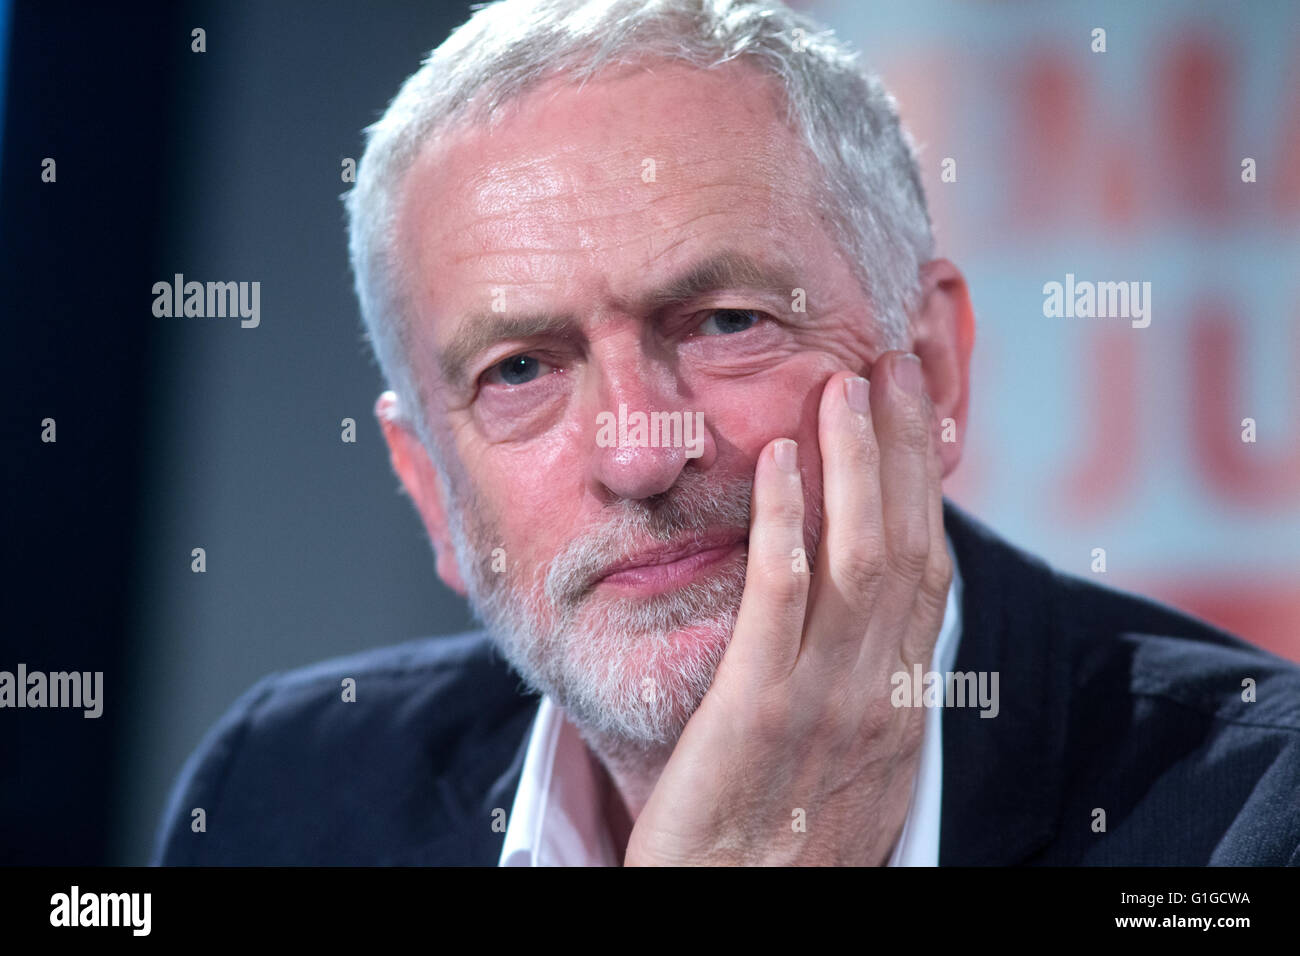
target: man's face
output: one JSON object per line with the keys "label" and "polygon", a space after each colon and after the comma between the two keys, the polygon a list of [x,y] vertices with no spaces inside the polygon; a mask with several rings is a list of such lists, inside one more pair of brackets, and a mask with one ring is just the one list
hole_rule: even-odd
{"label": "man's face", "polygon": [[[539,690],[553,694],[584,729],[637,744],[674,741],[705,692],[728,641],[743,590],[750,486],[758,453],[774,437],[796,438],[807,497],[806,537],[811,561],[819,535],[821,486],[816,414],[822,384],[838,369],[866,374],[883,348],[866,297],[817,212],[803,151],[780,120],[774,87],[742,63],[707,72],[682,65],[657,63],[576,86],[547,84],[515,103],[498,131],[462,127],[432,140],[408,176],[398,237],[413,275],[413,367],[447,474],[416,496],[448,583],[467,592],[508,657]],[[608,429],[623,407],[627,414],[677,411],[705,426],[693,447],[630,447]],[[681,283],[692,271],[725,255],[724,265],[696,276],[722,283]]]}

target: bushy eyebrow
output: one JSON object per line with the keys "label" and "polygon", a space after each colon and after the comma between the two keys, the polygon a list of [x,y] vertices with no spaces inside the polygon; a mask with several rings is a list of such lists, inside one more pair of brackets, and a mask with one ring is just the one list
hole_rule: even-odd
{"label": "bushy eyebrow", "polygon": [[791,265],[783,261],[769,264],[735,251],[724,251],[708,257],[691,266],[660,289],[649,292],[640,303],[644,312],[651,312],[692,300],[701,296],[726,289],[741,289],[779,295],[788,299],[793,289],[800,284]]}
{"label": "bushy eyebrow", "polygon": [[459,330],[439,355],[438,360],[443,381],[457,389],[467,385],[468,369],[475,356],[498,342],[513,339],[550,338],[573,339],[578,336],[575,317],[563,314],[545,313],[513,315],[488,311],[470,313],[462,319]]}
{"label": "bushy eyebrow", "polygon": [[[651,315],[709,294],[725,290],[741,290],[788,298],[799,284],[792,265],[784,261],[769,264],[732,249],[709,256],[691,265],[662,286],[645,294],[633,305],[638,315]],[[468,367],[476,355],[501,340],[550,337],[569,340],[579,339],[578,317],[569,314],[537,313],[514,315],[499,312],[481,311],[464,315],[457,331],[439,354],[438,361],[443,381],[456,388],[467,385]]]}

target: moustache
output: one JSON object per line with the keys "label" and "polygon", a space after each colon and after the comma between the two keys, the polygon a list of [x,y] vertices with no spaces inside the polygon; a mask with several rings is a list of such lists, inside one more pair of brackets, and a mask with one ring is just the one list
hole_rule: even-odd
{"label": "moustache", "polygon": [[648,542],[671,543],[709,532],[735,530],[741,537],[749,532],[752,478],[709,478],[697,472],[685,472],[667,493],[643,500],[621,500],[611,507],[611,515],[597,527],[570,541],[552,561],[546,575],[545,588],[547,596],[557,609],[571,611],[583,602],[611,567],[630,558],[644,548]]}

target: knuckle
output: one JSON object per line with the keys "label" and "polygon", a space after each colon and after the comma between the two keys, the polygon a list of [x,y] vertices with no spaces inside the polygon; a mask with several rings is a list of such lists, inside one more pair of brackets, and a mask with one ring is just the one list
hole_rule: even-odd
{"label": "knuckle", "polygon": [[802,574],[794,570],[791,559],[787,556],[777,555],[773,561],[757,569],[756,580],[765,603],[778,611],[792,607],[801,608],[807,589],[808,574]]}
{"label": "knuckle", "polygon": [[922,576],[920,589],[923,595],[932,606],[942,607],[946,604],[948,592],[953,578],[953,567],[945,548],[932,555]]}
{"label": "knuckle", "polygon": [[903,448],[912,452],[923,453],[928,449],[930,442],[930,432],[928,422],[918,415],[905,415],[894,425],[893,434],[894,441]]}
{"label": "knuckle", "polygon": [[941,623],[935,622],[932,628],[926,629],[917,628],[907,631],[900,645],[901,657],[905,664],[905,670],[910,670],[917,662],[927,667],[932,660],[934,649]]}
{"label": "knuckle", "polygon": [[927,531],[920,523],[908,521],[897,528],[891,536],[888,551],[890,564],[897,573],[909,579],[917,580],[921,578],[930,562],[930,549]]}
{"label": "knuckle", "polygon": [[874,435],[869,428],[864,428],[863,433],[858,441],[851,443],[851,452],[853,459],[858,466],[864,470],[878,469],[881,459],[881,453],[879,445]]}
{"label": "knuckle", "polygon": [[801,529],[803,521],[803,509],[802,502],[794,499],[783,499],[772,504],[767,513],[768,518],[774,526],[783,530]]}
{"label": "knuckle", "polygon": [[858,725],[858,733],[865,742],[870,743],[879,740],[898,719],[897,710],[891,702],[890,696],[886,694],[874,693],[865,700],[861,709]]}
{"label": "knuckle", "polygon": [[838,576],[851,592],[874,592],[879,586],[886,572],[887,563],[882,556],[880,549],[873,546],[864,538],[854,545],[839,563],[839,572]]}

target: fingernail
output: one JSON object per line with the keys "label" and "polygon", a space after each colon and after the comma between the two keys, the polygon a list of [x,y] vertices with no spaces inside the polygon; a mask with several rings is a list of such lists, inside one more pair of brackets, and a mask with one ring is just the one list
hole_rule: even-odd
{"label": "fingernail", "polygon": [[869,381],[863,377],[855,376],[844,380],[846,400],[847,404],[853,411],[864,414],[869,411]]}
{"label": "fingernail", "polygon": [[781,439],[774,445],[774,458],[777,465],[780,469],[788,473],[794,473],[797,469],[797,443],[790,439]]}
{"label": "fingernail", "polygon": [[923,377],[921,363],[918,357],[909,353],[893,364],[893,373],[896,384],[909,395],[918,396],[922,393]]}

